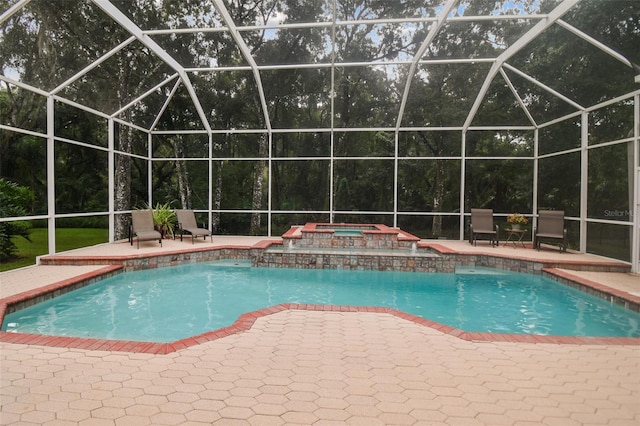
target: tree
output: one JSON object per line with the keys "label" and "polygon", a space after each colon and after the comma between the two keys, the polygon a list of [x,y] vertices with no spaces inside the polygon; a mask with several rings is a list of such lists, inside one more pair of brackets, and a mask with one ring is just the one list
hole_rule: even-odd
{"label": "tree", "polygon": [[[634,78],[637,72],[560,27],[553,27],[531,43],[522,53],[513,58],[513,65],[544,81],[550,82],[551,87],[571,99],[583,105],[592,105],[637,89]],[[636,1],[628,0],[596,1],[598,0],[580,1],[580,7],[570,10],[563,20],[620,53],[635,64],[640,64],[640,9]],[[589,150],[588,213],[590,217],[603,218],[605,209],[626,210],[630,204],[628,196],[632,181],[629,177],[626,146],[602,147]],[[541,206],[565,210],[570,217],[580,215],[580,153],[572,153],[541,159],[539,179],[539,202]],[[620,103],[589,113],[589,146],[627,138],[633,132],[633,106]],[[580,147],[580,117],[544,128],[540,137],[544,155]],[[528,106],[534,117],[557,118],[572,109],[563,101],[536,90],[527,100]],[[543,1],[540,7],[545,8],[550,1]]]}
{"label": "tree", "polygon": [[[28,207],[32,201],[33,195],[28,188],[19,186],[12,182],[0,178],[0,216],[5,218],[26,216]],[[23,237],[30,242],[29,231],[30,226],[26,221],[12,221],[10,222],[0,222],[0,260],[6,260],[14,257],[17,250],[15,243],[12,239],[17,236]]]}

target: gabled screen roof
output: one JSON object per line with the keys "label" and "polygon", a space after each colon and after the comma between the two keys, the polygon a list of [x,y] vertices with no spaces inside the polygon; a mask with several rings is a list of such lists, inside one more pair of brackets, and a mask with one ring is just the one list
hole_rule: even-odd
{"label": "gabled screen roof", "polygon": [[[356,1],[328,0],[312,2],[269,0],[261,1],[73,0],[15,0],[0,2],[2,74],[0,81],[33,90],[137,125],[148,130],[182,130],[225,131],[231,129],[389,129],[446,127],[468,128],[475,125],[511,125],[534,126],[636,89],[640,49],[632,49],[632,41],[580,25],[598,0],[412,1]],[[640,2],[619,1],[631,16],[619,25],[638,25]],[[572,80],[572,68],[593,66],[593,82]],[[509,109],[508,123],[492,122],[492,110]],[[446,97],[457,106],[449,111],[438,111],[439,96]],[[359,98],[359,85],[375,89],[376,95]],[[429,83],[439,88],[438,94],[424,88]],[[607,64],[605,70],[592,64]]]}

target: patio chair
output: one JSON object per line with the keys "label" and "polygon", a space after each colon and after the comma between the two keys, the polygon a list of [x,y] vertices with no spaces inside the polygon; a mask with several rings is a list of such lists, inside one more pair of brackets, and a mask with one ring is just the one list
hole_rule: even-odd
{"label": "patio chair", "polygon": [[176,210],[177,223],[177,230],[180,234],[180,239],[182,242],[184,233],[189,233],[192,237],[192,244],[195,243],[195,239],[199,236],[203,236],[203,239],[206,240],[206,236],[210,236],[212,242],[212,233],[207,229],[203,227],[198,227],[196,222],[195,215],[193,210],[182,210]]}
{"label": "patio chair", "polygon": [[137,238],[137,247],[139,250],[140,241],[158,240],[162,247],[162,234],[154,229],[153,215],[150,210],[134,210],[132,213],[132,220],[129,240],[131,245],[133,245],[133,239],[135,235]]}
{"label": "patio chair", "polygon": [[499,229],[498,225],[493,223],[493,209],[471,209],[471,221],[469,229],[469,243],[473,245],[477,245],[478,236],[485,237],[490,241],[492,246],[496,246],[500,243],[498,241]]}
{"label": "patio chair", "polygon": [[540,249],[541,241],[546,240],[559,241],[560,245],[559,247],[561,252],[566,252],[566,241],[567,231],[564,227],[564,211],[541,210],[538,215],[537,226],[533,231],[533,246],[539,251]]}

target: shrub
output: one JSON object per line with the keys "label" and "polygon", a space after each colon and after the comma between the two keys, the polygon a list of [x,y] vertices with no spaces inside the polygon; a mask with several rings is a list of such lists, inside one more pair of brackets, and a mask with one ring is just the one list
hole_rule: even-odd
{"label": "shrub", "polygon": [[[5,218],[27,216],[27,208],[33,199],[33,192],[28,188],[20,186],[13,182],[0,178],[0,216]],[[15,236],[20,236],[30,241],[29,232],[29,223],[25,221],[14,221],[10,222],[0,222],[0,259],[9,259],[15,256],[17,249],[16,244],[11,240]]]}

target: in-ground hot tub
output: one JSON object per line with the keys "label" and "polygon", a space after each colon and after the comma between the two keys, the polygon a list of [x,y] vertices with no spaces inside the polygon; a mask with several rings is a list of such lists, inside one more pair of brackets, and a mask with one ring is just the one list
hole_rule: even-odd
{"label": "in-ground hot tub", "polygon": [[308,223],[294,226],[282,236],[284,247],[293,248],[347,248],[380,250],[409,249],[414,249],[421,239],[398,228],[394,228],[381,224],[321,223]]}

